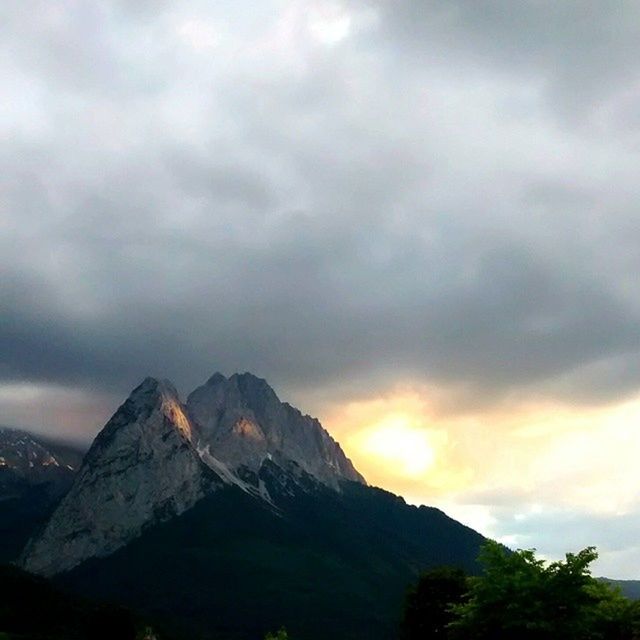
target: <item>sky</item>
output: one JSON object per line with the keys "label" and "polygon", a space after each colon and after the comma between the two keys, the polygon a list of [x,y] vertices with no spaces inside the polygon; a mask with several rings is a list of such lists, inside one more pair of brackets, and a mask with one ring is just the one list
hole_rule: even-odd
{"label": "sky", "polygon": [[135,385],[148,374],[171,379],[184,394],[216,372],[250,371],[267,379],[282,398],[321,419],[369,481],[401,494],[411,502],[437,505],[455,517],[515,547],[534,548],[550,559],[592,544],[601,552],[595,571],[613,577],[640,578],[640,179],[640,5],[630,0],[449,0],[232,0],[179,2],[175,0],[4,0],[0,10],[0,422],[88,442]]}

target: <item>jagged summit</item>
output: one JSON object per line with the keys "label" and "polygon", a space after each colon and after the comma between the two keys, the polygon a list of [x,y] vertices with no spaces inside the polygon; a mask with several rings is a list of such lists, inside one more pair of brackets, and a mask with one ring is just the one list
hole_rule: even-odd
{"label": "jagged summit", "polygon": [[226,394],[232,394],[234,399],[238,402],[246,404],[250,406],[264,406],[269,403],[280,402],[275,392],[265,379],[259,377],[249,372],[239,373],[235,373],[228,377],[217,371],[208,379],[206,383],[194,391],[189,398],[204,388],[211,390],[223,388]]}
{"label": "jagged summit", "polygon": [[141,384],[132,391],[129,397],[131,399],[155,393],[165,394],[178,397],[178,393],[172,383],[167,379],[160,379],[149,376],[143,380]]}
{"label": "jagged summit", "polygon": [[[340,448],[317,420],[280,401],[266,381],[246,373],[227,377],[216,373],[182,403],[172,383],[149,377],[136,387],[96,438],[68,492],[23,551],[20,561],[24,569],[55,578],[61,585],[91,597],[105,598],[164,618],[171,628],[184,629],[186,636],[262,638],[265,630],[284,623],[300,637],[372,638],[376,640],[393,637],[397,607],[409,583],[425,568],[446,564],[472,569],[483,537],[433,509],[410,507],[402,499],[367,485]],[[328,625],[319,626],[309,611],[315,611]]]}
{"label": "jagged summit", "polygon": [[207,493],[223,484],[219,475],[203,462],[191,442],[192,429],[175,389],[169,382],[146,378],[119,408],[95,440],[86,456],[70,490],[54,513],[41,535],[27,546],[24,555],[24,565],[28,570],[48,575],[69,569],[88,558],[109,554],[139,535],[149,523],[164,521],[188,509]]}
{"label": "jagged summit", "polygon": [[275,392],[265,379],[256,376],[248,372],[236,373],[231,376],[229,380],[235,380],[238,387],[245,395],[251,396],[257,400],[262,399],[263,401],[272,400],[279,400]]}
{"label": "jagged summit", "polygon": [[295,463],[305,472],[327,485],[338,488],[341,481],[347,480],[365,483],[364,478],[358,473],[337,442],[324,430],[319,421],[280,401],[275,392],[265,380],[249,373],[233,374],[229,378],[217,372],[204,384],[189,395],[186,403],[189,416],[193,423],[199,448],[206,448],[233,470],[258,472],[266,459],[285,465]]}
{"label": "jagged summit", "polygon": [[164,379],[160,380],[152,377],[146,377],[142,383],[133,390],[123,405],[119,410],[123,409],[132,413],[139,412],[148,412],[164,404],[174,404],[181,406],[179,395],[172,383],[168,380]]}
{"label": "jagged summit", "polygon": [[39,536],[28,544],[23,555],[23,566],[33,572],[49,575],[69,570],[89,558],[109,555],[140,535],[145,528],[172,518],[191,508],[203,497],[226,485],[233,485],[273,506],[276,493],[291,495],[308,491],[320,483],[339,491],[344,480],[366,484],[339,446],[315,419],[280,401],[266,381],[249,373],[235,374],[227,378],[218,372],[191,394],[184,406],[172,382],[149,377],[136,387],[94,440],[70,489]]}
{"label": "jagged summit", "polygon": [[208,385],[215,385],[226,380],[227,378],[223,374],[219,372],[215,372],[207,381],[205,384]]}

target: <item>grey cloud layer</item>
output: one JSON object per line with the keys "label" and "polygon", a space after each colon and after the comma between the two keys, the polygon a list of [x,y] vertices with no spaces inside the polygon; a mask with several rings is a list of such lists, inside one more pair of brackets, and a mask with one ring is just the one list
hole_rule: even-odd
{"label": "grey cloud layer", "polygon": [[593,117],[593,110],[603,106],[613,97],[621,98],[618,113],[623,125],[625,116],[638,109],[638,94],[633,88],[639,77],[638,56],[640,29],[640,7],[631,0],[596,0],[592,2],[569,0],[559,3],[552,0],[516,3],[505,0],[455,0],[445,3],[429,0],[414,2],[404,0],[399,2],[379,2],[378,7],[382,10],[384,29],[397,46],[406,48],[414,55],[441,62],[452,60],[461,65],[468,64],[477,72],[488,66],[501,73],[516,77],[520,82],[540,85],[563,119],[565,127]]}
{"label": "grey cloud layer", "polygon": [[514,510],[527,509],[528,505],[519,503],[503,511],[494,508],[492,515],[496,518],[495,535],[509,536],[510,545],[520,548],[536,548],[547,557],[553,559],[561,557],[567,552],[577,551],[588,546],[596,546],[600,557],[595,569],[596,575],[601,573],[626,579],[637,579],[637,568],[640,561],[640,547],[638,543],[637,534],[640,518],[637,504],[633,505],[634,510],[618,515],[601,515],[578,510],[545,509],[536,513],[524,513],[514,517]]}
{"label": "grey cloud layer", "polygon": [[[1,379],[7,382],[24,379],[123,392],[147,373],[167,375],[186,387],[196,384],[213,369],[254,371],[291,390],[355,379],[390,382],[409,375],[467,388],[470,403],[526,387],[565,398],[608,400],[637,389],[640,340],[637,148],[638,95],[633,86],[640,52],[631,3],[566,4],[486,2],[429,3],[266,3],[258,16],[239,3],[135,3],[58,3],[6,2],[2,9],[2,69],[6,78],[0,158]],[[352,33],[332,45],[315,36],[330,32],[343,11],[351,16]]]}

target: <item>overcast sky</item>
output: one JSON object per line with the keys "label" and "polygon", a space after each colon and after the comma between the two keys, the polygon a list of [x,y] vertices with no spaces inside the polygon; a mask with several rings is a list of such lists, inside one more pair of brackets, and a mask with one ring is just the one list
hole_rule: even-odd
{"label": "overcast sky", "polygon": [[185,393],[215,372],[251,371],[269,380],[281,397],[320,417],[369,479],[419,502],[434,504],[514,546],[536,547],[549,556],[595,543],[603,554],[597,569],[616,577],[640,577],[640,205],[640,4],[630,0],[433,0],[334,0],[193,1],[3,0],[0,11],[0,422],[89,440],[143,376],[169,377]]}

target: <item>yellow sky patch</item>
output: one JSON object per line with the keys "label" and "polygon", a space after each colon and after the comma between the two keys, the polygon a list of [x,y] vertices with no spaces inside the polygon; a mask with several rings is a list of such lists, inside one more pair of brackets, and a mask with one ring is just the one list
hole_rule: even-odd
{"label": "yellow sky patch", "polygon": [[409,500],[426,504],[482,505],[486,495],[521,495],[523,503],[541,503],[602,513],[621,513],[635,504],[640,483],[640,466],[636,462],[640,446],[640,398],[606,407],[587,408],[550,403],[512,403],[473,414],[455,415],[438,413],[436,400],[443,395],[441,390],[415,386],[396,389],[382,396],[344,404],[333,408],[322,420],[370,483],[403,495]]}

